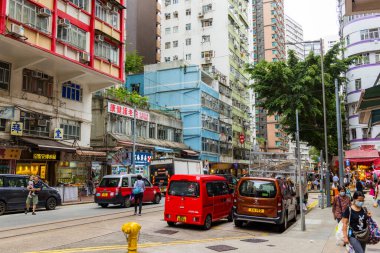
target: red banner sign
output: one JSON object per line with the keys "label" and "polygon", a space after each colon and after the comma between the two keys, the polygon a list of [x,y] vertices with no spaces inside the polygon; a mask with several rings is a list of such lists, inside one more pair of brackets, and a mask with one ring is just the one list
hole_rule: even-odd
{"label": "red banner sign", "polygon": [[[133,118],[134,113],[134,109],[130,107],[113,103],[112,102],[108,102],[108,112],[127,117]],[[144,121],[148,121],[150,120],[150,116],[148,112],[147,112],[136,110],[136,119],[142,120]]]}

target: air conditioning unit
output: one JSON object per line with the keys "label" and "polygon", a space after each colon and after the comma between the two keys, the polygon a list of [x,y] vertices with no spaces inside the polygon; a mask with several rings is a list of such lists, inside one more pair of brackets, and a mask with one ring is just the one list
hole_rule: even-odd
{"label": "air conditioning unit", "polygon": [[99,41],[100,42],[104,41],[104,36],[102,35],[96,35],[95,37],[95,41]]}
{"label": "air conditioning unit", "polygon": [[22,26],[18,25],[12,23],[11,26],[11,31],[12,35],[14,35],[18,37],[24,36],[24,28]]}
{"label": "air conditioning unit", "polygon": [[67,27],[69,27],[71,24],[69,20],[67,19],[59,19],[58,24],[58,26]]}
{"label": "air conditioning unit", "polygon": [[84,52],[80,52],[79,57],[79,61],[82,62],[86,63],[90,62],[90,55],[88,53]]}
{"label": "air conditioning unit", "polygon": [[51,15],[51,10],[47,8],[41,8],[38,13],[38,16],[43,17],[50,17]]}
{"label": "air conditioning unit", "polygon": [[198,13],[198,18],[203,18],[204,16],[205,15],[201,12]]}
{"label": "air conditioning unit", "polygon": [[47,120],[45,119],[39,119],[37,123],[38,126],[41,126],[46,127],[47,125]]}

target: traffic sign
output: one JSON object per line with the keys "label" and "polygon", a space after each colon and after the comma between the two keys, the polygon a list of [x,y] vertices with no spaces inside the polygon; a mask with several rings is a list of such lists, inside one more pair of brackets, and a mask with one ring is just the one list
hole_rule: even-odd
{"label": "traffic sign", "polygon": [[63,132],[64,132],[63,128],[55,128],[54,131],[54,139],[58,140],[62,140],[63,138]]}

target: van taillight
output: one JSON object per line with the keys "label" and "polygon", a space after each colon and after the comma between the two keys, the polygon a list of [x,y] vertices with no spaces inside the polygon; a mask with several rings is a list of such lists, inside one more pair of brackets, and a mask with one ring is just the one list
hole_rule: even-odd
{"label": "van taillight", "polygon": [[115,191],[115,195],[118,195],[119,193],[120,187],[117,187]]}
{"label": "van taillight", "polygon": [[282,210],[282,198],[281,197],[277,197],[277,208],[278,210]]}

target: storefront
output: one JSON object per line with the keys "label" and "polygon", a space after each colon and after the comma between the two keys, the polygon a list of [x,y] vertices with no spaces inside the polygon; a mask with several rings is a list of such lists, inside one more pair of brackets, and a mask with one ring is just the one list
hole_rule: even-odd
{"label": "storefront", "polygon": [[358,150],[351,150],[345,151],[345,158],[344,160],[345,170],[347,174],[350,174],[356,177],[357,176],[360,180],[364,181],[368,179],[369,181],[372,177],[372,174],[375,167],[375,162],[380,158],[379,153],[376,149],[372,149],[367,147],[363,147]]}
{"label": "storefront", "polygon": [[18,148],[0,148],[0,174],[13,174],[15,173],[16,165],[16,161],[18,161],[19,160],[21,155],[22,149]]}
{"label": "storefront", "polygon": [[132,173],[141,174],[145,176],[146,177],[148,177],[149,173],[148,172],[150,162],[152,158],[152,153],[145,151],[144,152],[138,151],[135,154],[135,171],[133,171],[132,166],[132,152],[127,152],[129,151],[124,149],[116,153],[112,156],[112,174],[127,174],[128,172]]}

